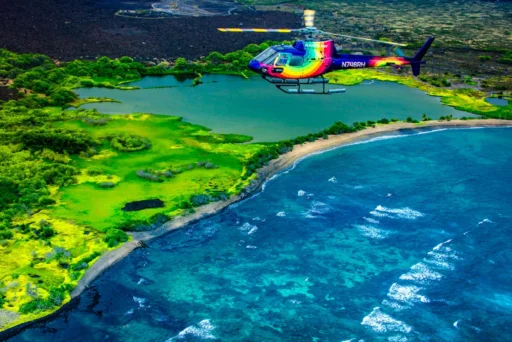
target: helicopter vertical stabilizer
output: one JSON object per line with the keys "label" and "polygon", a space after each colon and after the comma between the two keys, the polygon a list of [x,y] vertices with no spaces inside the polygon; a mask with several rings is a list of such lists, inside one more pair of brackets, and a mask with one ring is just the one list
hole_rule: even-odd
{"label": "helicopter vertical stabilizer", "polygon": [[426,42],[418,51],[415,56],[410,59],[412,71],[414,76],[418,76],[420,73],[421,64],[426,64],[426,62],[422,60],[432,44],[435,39],[435,37],[430,37]]}

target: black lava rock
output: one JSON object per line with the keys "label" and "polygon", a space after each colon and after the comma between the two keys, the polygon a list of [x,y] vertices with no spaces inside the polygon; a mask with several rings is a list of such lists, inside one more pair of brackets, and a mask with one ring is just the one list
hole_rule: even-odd
{"label": "black lava rock", "polygon": [[127,211],[137,211],[145,209],[153,208],[157,208],[164,207],[164,203],[162,200],[158,199],[150,199],[152,200],[147,200],[135,201],[126,203],[122,210]]}

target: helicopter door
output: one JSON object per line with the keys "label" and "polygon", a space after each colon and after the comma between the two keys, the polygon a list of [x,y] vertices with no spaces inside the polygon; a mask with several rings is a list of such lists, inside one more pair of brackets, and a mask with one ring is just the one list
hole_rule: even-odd
{"label": "helicopter door", "polygon": [[281,73],[284,71],[284,67],[288,64],[289,56],[290,55],[281,53],[276,59],[274,63],[274,67],[272,70],[272,72],[277,73]]}

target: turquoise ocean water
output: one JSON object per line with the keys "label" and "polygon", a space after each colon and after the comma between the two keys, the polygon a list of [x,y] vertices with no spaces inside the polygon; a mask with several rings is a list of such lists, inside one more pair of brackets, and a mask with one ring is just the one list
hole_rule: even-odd
{"label": "turquoise ocean water", "polygon": [[151,242],[149,249],[140,249],[108,271],[83,294],[77,306],[45,323],[34,326],[15,337],[12,341],[197,341],[203,340],[246,341],[512,341],[512,187],[512,152],[510,147],[512,128],[453,130],[400,134],[341,148],[305,159],[293,169],[268,182],[263,192],[210,218]]}

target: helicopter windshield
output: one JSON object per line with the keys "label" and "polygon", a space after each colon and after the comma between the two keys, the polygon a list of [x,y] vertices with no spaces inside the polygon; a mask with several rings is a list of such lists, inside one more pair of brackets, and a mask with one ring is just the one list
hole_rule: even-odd
{"label": "helicopter windshield", "polygon": [[278,52],[274,50],[274,49],[269,47],[253,59],[264,64],[273,64],[274,61],[278,54]]}

